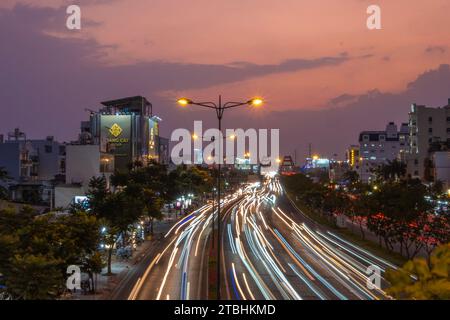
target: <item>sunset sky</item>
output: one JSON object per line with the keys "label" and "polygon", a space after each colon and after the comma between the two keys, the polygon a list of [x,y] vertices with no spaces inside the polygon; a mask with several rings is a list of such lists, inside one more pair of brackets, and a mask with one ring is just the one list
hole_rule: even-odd
{"label": "sunset sky", "polygon": [[[74,140],[78,134],[79,122],[87,117],[84,108],[98,108],[100,101],[126,96],[143,95],[153,102],[155,112],[163,118],[162,131],[167,137],[174,128],[192,128],[193,120],[205,120],[212,126],[212,117],[201,111],[179,110],[174,102],[178,96],[188,96],[200,100],[214,100],[220,93],[228,100],[243,100],[258,94],[268,100],[264,110],[231,111],[224,125],[228,128],[279,128],[281,132],[281,149],[284,154],[293,154],[295,149],[300,157],[306,154],[308,142],[312,142],[314,151],[326,155],[338,154],[343,159],[346,146],[356,143],[359,131],[383,129],[388,121],[406,122],[410,104],[414,102],[435,106],[446,105],[450,94],[450,29],[448,21],[450,1],[446,0],[282,0],[85,0],[75,1],[53,0],[0,0],[0,96],[1,100],[0,133],[6,133],[18,126],[33,139],[53,135],[60,141]],[[80,5],[82,12],[82,30],[66,30],[66,7],[71,4]],[[367,7],[374,3],[381,7],[382,30],[367,30]]]}

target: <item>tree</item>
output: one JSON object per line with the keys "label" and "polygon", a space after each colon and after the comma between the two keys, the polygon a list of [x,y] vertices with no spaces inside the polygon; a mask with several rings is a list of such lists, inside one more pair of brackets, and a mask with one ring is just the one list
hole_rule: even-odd
{"label": "tree", "polygon": [[357,182],[353,184],[353,187],[349,196],[350,198],[347,204],[347,214],[351,216],[352,221],[357,222],[359,226],[362,239],[365,239],[364,225],[368,218],[372,215],[377,212],[376,203],[368,185]]}
{"label": "tree", "polygon": [[416,222],[420,215],[427,213],[432,207],[429,202],[424,199],[427,193],[426,187],[417,180],[406,180],[402,181],[389,181],[383,184],[375,190],[373,192],[374,197],[378,214],[368,219],[368,228],[384,239],[385,244],[388,249],[393,249],[393,243],[399,242],[401,254],[404,248],[409,256],[410,244],[415,240],[415,234],[409,231],[412,224]]}
{"label": "tree", "polygon": [[426,259],[422,258],[416,258],[407,262],[403,267],[397,270],[389,269],[386,273],[386,279],[391,283],[391,287],[387,289],[387,293],[398,299],[440,300],[446,300],[450,299],[450,243],[436,248],[430,258],[430,263],[427,263]]}
{"label": "tree", "polygon": [[5,182],[9,180],[10,178],[8,175],[7,171],[2,167],[0,167],[0,199],[7,199],[8,197],[8,191],[2,184],[1,186],[1,182]]}
{"label": "tree", "polygon": [[359,178],[359,174],[355,171],[353,170],[349,170],[345,172],[343,176],[343,179],[347,184],[350,188],[354,186],[358,183],[360,176]]}
{"label": "tree", "polygon": [[388,160],[386,164],[381,164],[379,167],[374,170],[378,180],[387,181],[397,181],[406,176],[407,168],[405,163],[400,161],[396,159],[392,160]]}
{"label": "tree", "polygon": [[83,261],[96,254],[99,242],[99,228],[95,217],[85,212],[80,212],[64,215],[56,215],[52,213],[37,216],[31,208],[25,206],[18,212],[13,208],[8,208],[0,211],[0,268],[0,272],[4,275],[7,292],[17,299],[51,299],[57,297],[63,290],[67,267],[71,265],[83,265]]}
{"label": "tree", "polygon": [[11,260],[11,269],[6,275],[6,284],[8,292],[16,299],[33,300],[44,300],[56,298],[62,290],[64,281],[62,274],[59,271],[60,260],[41,254],[36,255],[30,254],[15,254]]}
{"label": "tree", "polygon": [[105,198],[103,203],[97,207],[95,213],[100,220],[104,230],[102,236],[107,252],[107,274],[112,276],[112,254],[121,234],[125,242],[126,233],[131,224],[135,223],[138,218],[142,213],[142,211],[136,210],[141,208],[139,204],[137,204],[123,192],[117,192],[115,193],[109,193]]}
{"label": "tree", "polygon": [[120,231],[115,222],[115,216],[117,215],[116,198],[108,189],[105,177],[94,177],[90,179],[88,193],[89,205],[90,209],[100,222],[102,226],[102,240],[104,243],[107,250],[107,273],[108,275],[112,274],[112,270],[111,266],[112,262],[112,254]]}
{"label": "tree", "polygon": [[153,237],[154,232],[153,228],[155,219],[160,220],[162,219],[162,215],[161,211],[163,204],[163,200],[159,197],[156,194],[152,189],[146,188],[142,190],[142,195],[145,208],[144,210],[147,215],[150,219],[151,223],[151,227],[150,232]]}
{"label": "tree", "polygon": [[96,284],[94,279],[94,275],[100,273],[101,273],[102,270],[105,264],[104,264],[102,256],[100,252],[97,251],[87,256],[85,256],[82,262],[82,270],[88,274],[91,284],[91,292],[95,293],[96,288]]}
{"label": "tree", "polygon": [[[171,195],[176,198],[183,194],[194,193],[192,194],[202,195],[203,193],[210,192],[214,185],[215,181],[213,177],[217,177],[217,171],[215,170],[210,171],[201,168],[197,166],[188,167],[184,165],[180,165],[176,169],[169,173],[169,180],[172,186]],[[222,187],[224,187],[224,181],[222,181]]]}

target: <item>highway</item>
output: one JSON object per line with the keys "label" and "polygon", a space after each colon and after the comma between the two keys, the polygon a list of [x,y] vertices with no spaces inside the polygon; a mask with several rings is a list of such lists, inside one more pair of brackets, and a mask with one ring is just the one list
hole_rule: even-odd
{"label": "highway", "polygon": [[[249,185],[223,200],[221,216],[221,290],[223,299],[234,300],[270,299],[361,300],[390,299],[382,289],[387,286],[382,274],[388,267],[396,268],[396,266],[347,241],[325,227],[317,224],[304,215],[290,200],[277,179],[272,177],[261,184],[257,183]],[[209,203],[181,219],[168,231],[160,246],[153,255],[134,284],[127,298],[132,300],[161,299],[208,299],[208,256],[211,243],[211,228],[213,205]],[[380,270],[380,287],[369,288],[367,269],[371,265]]]}

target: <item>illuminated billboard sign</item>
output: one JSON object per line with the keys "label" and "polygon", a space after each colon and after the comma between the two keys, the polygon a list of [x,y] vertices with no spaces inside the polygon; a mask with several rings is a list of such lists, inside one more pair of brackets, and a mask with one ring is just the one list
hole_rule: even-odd
{"label": "illuminated billboard sign", "polygon": [[150,159],[154,159],[158,158],[158,142],[157,144],[159,133],[159,123],[153,119],[149,119],[149,136],[148,151],[148,155]]}
{"label": "illuminated billboard sign", "polygon": [[131,130],[131,115],[101,115],[101,142],[102,144],[101,149],[115,156],[115,167],[118,169],[126,169],[128,164],[132,161]]}

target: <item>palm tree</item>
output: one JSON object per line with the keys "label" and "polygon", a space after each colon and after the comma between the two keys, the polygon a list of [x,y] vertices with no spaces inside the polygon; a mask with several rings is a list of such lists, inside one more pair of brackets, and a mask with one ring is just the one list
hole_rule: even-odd
{"label": "palm tree", "polygon": [[375,175],[376,173],[378,179],[385,181],[397,181],[406,176],[407,169],[405,163],[400,161],[396,159],[392,160],[388,160],[387,163],[381,165],[376,169],[375,170]]}

